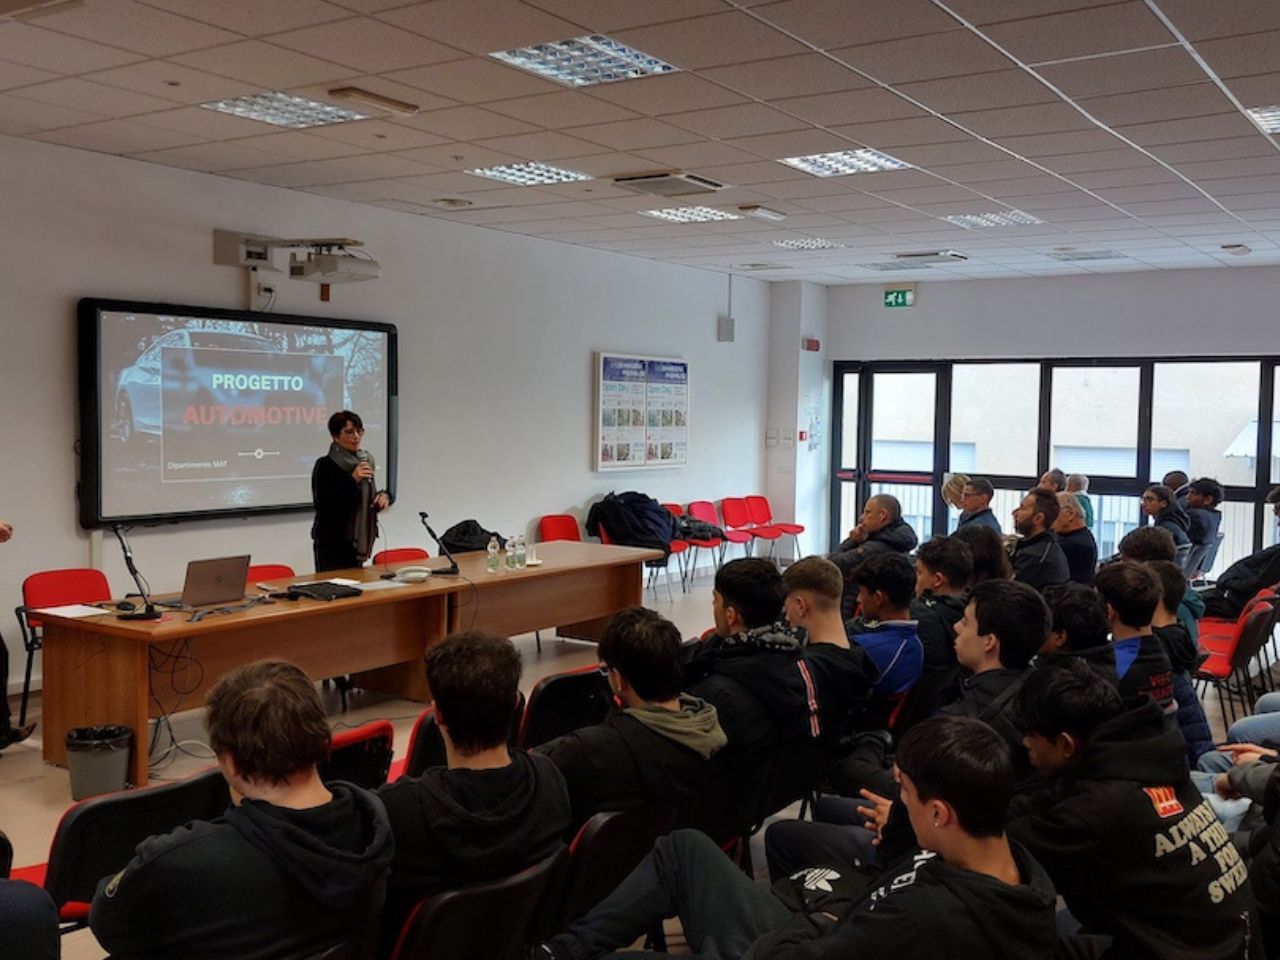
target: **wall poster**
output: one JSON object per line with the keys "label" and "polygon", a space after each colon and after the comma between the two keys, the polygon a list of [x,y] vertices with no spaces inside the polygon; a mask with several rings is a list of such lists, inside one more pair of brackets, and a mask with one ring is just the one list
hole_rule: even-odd
{"label": "wall poster", "polygon": [[597,352],[597,365],[595,470],[606,470],[681,466],[687,464],[687,437],[689,406],[688,363],[680,359],[646,357]]}

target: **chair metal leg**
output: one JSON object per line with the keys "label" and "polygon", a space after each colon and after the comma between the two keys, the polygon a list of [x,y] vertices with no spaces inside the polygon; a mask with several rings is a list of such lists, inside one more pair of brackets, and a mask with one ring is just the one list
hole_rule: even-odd
{"label": "chair metal leg", "polygon": [[[22,696],[18,724],[18,728],[25,727],[28,708],[34,657],[34,649],[28,649],[26,663]],[[7,695],[7,691],[0,691],[0,695]]]}
{"label": "chair metal leg", "polygon": [[668,559],[667,565],[663,568],[665,581],[669,599],[669,603],[674,603],[674,599],[672,594],[670,578],[670,560]]}
{"label": "chair metal leg", "polygon": [[535,639],[536,651],[540,653],[542,649],[540,634],[540,631],[535,631]]}

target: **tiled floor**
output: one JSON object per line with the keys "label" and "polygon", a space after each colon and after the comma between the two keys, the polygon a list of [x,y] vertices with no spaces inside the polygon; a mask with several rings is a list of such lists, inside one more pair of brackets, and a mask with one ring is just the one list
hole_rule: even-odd
{"label": "tiled floor", "polygon": [[[16,867],[42,862],[48,859],[49,844],[61,815],[71,803],[67,770],[43,764],[40,726],[30,740],[0,752],[0,827],[14,844]],[[420,704],[357,691],[352,693],[349,712],[341,714],[336,692],[324,692],[332,723],[354,725],[383,717],[393,721],[396,733],[397,758],[403,756],[413,724],[423,708]],[[542,676],[596,661],[595,644],[557,640],[544,631],[541,653],[536,651],[533,634],[514,638],[526,664],[521,687],[527,692]],[[710,577],[700,578],[689,593],[681,594],[678,582],[673,584],[673,601],[660,581],[657,596],[646,590],[646,604],[674,621],[685,636],[696,636],[712,624]],[[178,753],[160,769],[153,771],[153,782],[180,778],[209,765],[201,710],[192,710],[173,716],[173,726],[180,743],[195,756]],[[88,930],[63,937],[63,960],[101,960],[104,953]],[[28,718],[39,722],[41,705],[38,692],[32,698]],[[763,851],[758,851],[759,862],[763,863]],[[16,697],[11,705],[16,717]]]}

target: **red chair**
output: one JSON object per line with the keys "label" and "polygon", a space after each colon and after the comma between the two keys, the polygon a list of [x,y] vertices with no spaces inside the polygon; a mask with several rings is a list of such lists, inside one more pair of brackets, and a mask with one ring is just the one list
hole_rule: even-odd
{"label": "red chair", "polygon": [[[445,742],[435,718],[434,706],[430,706],[420,715],[412,730],[402,776],[412,778],[420,776],[431,767],[447,765]],[[526,703],[525,696],[521,691],[514,711],[507,743],[512,750],[516,749],[517,740]]]}
{"label": "red chair", "polygon": [[585,726],[591,726],[604,720],[613,704],[613,695],[606,678],[594,664],[545,677],[538,681],[530,692],[521,722],[518,743],[520,749],[529,749]]}
{"label": "red chair", "polygon": [[373,564],[378,566],[394,563],[402,563],[418,561],[429,559],[430,555],[426,550],[414,547],[398,548],[381,551],[372,557]]}
{"label": "red chair", "polygon": [[789,535],[793,537],[797,560],[801,555],[797,536],[805,531],[805,527],[799,524],[778,522],[773,519],[771,506],[767,497],[760,495],[749,495],[745,499],[752,522],[757,526],[770,526],[780,531],[784,535]]}
{"label": "red chair", "polygon": [[689,516],[723,530],[724,536],[717,561],[717,568],[722,565],[729,543],[740,544],[744,546],[744,555],[750,556],[751,544],[754,538],[747,532],[724,529],[713,502],[704,500],[690,502],[688,509]]}
{"label": "red chair", "polygon": [[577,520],[574,516],[565,514],[542,516],[539,522],[539,537],[543,542],[560,541],[569,541],[580,542],[582,539]]}
{"label": "red chair", "polygon": [[332,736],[330,758],[318,767],[321,779],[326,782],[337,780],[347,781],[365,789],[373,790],[386,783],[393,756],[394,728],[389,720],[376,720]]}
{"label": "red chair", "polygon": [[[685,570],[688,584],[691,585],[695,576],[699,549],[712,550],[713,562],[717,556],[717,551],[723,547],[724,541],[718,537],[701,539],[693,538],[687,538],[684,542],[689,544],[689,558],[685,565]],[[685,516],[685,511],[678,503],[662,504],[678,518]],[[714,516],[714,507],[711,512]]]}
{"label": "red chair", "polygon": [[758,526],[753,523],[750,512],[744,499],[726,497],[721,500],[721,509],[726,533],[732,530],[745,532],[753,538],[770,541],[770,556],[772,557],[774,545],[783,534],[778,528],[770,526]]}
{"label": "red chair", "polygon": [[290,566],[282,564],[259,564],[249,566],[247,576],[247,586],[251,587],[260,582],[295,577],[295,572]]}
{"label": "red chair", "polygon": [[1217,694],[1225,728],[1229,726],[1227,711],[1229,703],[1232,723],[1236,718],[1235,697],[1239,696],[1244,714],[1248,715],[1254,698],[1250,664],[1270,639],[1276,620],[1278,607],[1266,600],[1256,604],[1237,621],[1237,626],[1226,646],[1211,650],[1210,655],[1192,675],[1193,682],[1204,689],[1211,685]]}
{"label": "red chair", "polygon": [[14,610],[19,623],[27,658],[18,727],[25,727],[34,656],[42,647],[42,623],[39,618],[29,615],[34,609],[78,603],[91,604],[111,600],[111,592],[107,579],[101,571],[90,568],[67,568],[38,572],[27,577],[22,584],[23,605]]}

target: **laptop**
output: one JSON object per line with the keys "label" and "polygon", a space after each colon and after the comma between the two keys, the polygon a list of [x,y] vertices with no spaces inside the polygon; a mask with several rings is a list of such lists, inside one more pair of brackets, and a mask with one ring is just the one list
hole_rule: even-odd
{"label": "laptop", "polygon": [[184,608],[243,600],[245,595],[250,556],[245,555],[192,561],[188,563],[181,601]]}

